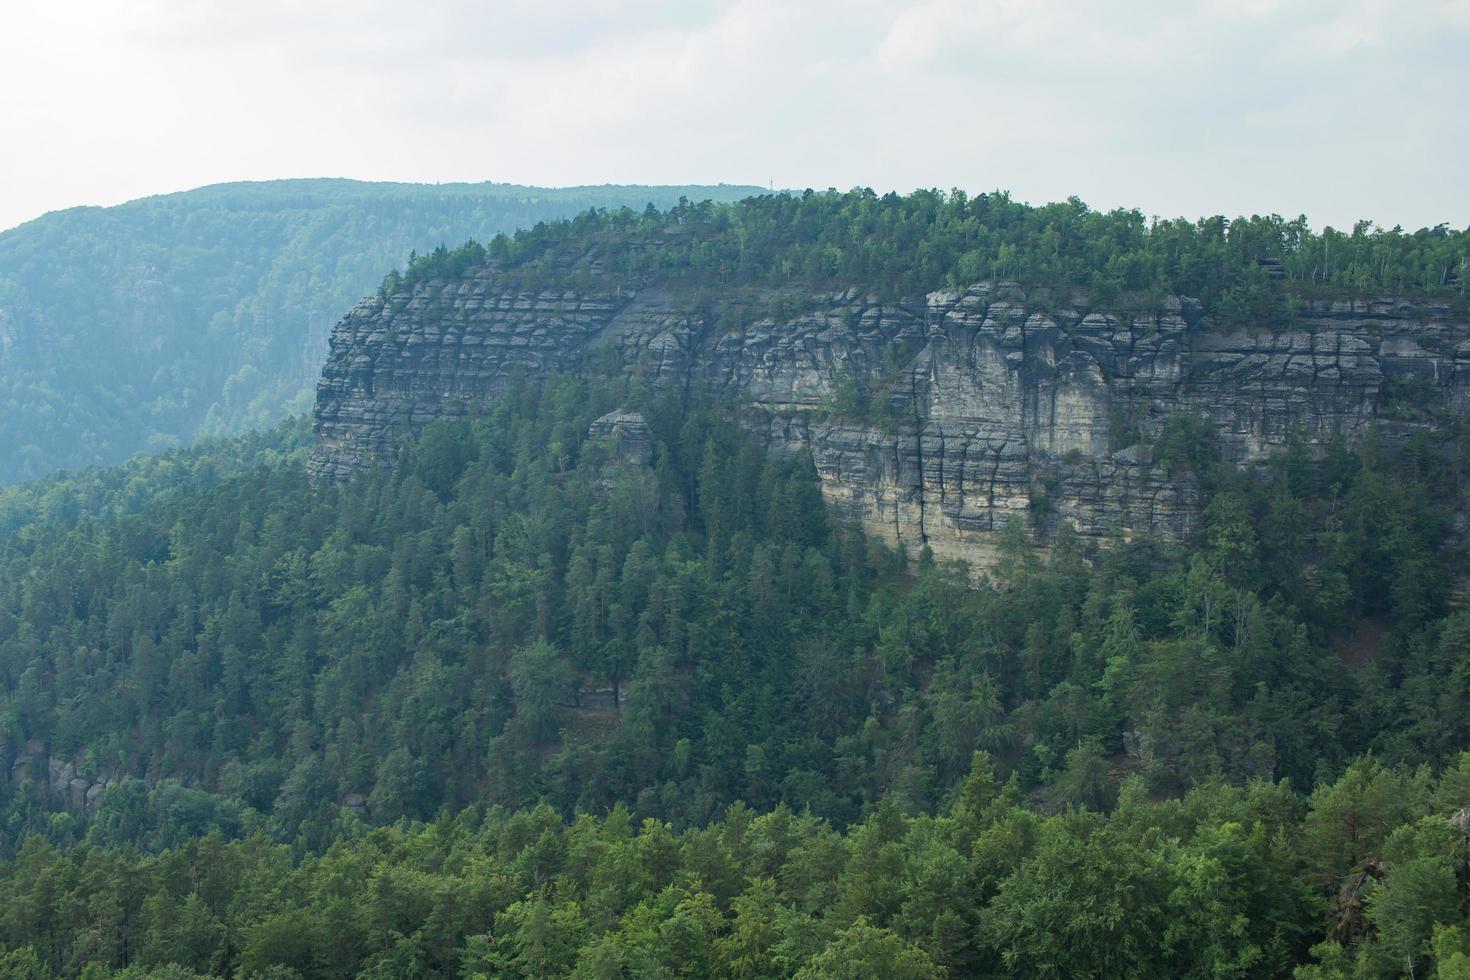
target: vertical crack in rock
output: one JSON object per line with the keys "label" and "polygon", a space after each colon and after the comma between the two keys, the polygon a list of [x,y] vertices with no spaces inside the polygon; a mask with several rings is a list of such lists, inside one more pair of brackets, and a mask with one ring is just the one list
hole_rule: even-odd
{"label": "vertical crack in rock", "polygon": [[965,509],[966,471],[968,464],[968,455],[971,438],[961,438],[960,443],[960,461],[957,469],[955,497],[957,504],[957,509],[961,510]]}
{"label": "vertical crack in rock", "polygon": [[923,440],[925,421],[919,410],[916,373],[910,372],[910,388],[911,408],[915,435],[914,439],[915,451],[919,535],[921,543],[928,544],[928,536],[925,521],[925,509],[926,489]]}
{"label": "vertical crack in rock", "polygon": [[946,443],[944,427],[941,425],[937,427],[936,434],[938,441],[938,472],[937,479],[939,495],[939,502],[941,511],[945,510],[946,496],[946,484],[945,463]]}
{"label": "vertical crack in rock", "polygon": [[896,434],[893,441],[893,474],[894,474],[892,499],[894,532],[895,540],[899,542],[903,540],[900,516],[901,506],[901,494],[900,490],[902,473],[900,444],[899,438]]}
{"label": "vertical crack in rock", "polygon": [[1001,457],[1007,443],[1003,442],[1000,446],[993,450],[994,454],[988,482],[987,499],[987,510],[990,531],[996,530],[995,523],[995,502],[996,486],[1001,463]]}

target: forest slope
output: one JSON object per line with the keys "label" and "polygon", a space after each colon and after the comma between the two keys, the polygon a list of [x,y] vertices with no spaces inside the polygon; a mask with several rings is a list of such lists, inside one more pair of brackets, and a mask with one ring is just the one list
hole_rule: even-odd
{"label": "forest slope", "polygon": [[[720,405],[555,375],[514,385],[477,418],[431,425],[389,471],[313,490],[294,427],[256,444],[254,466],[210,469],[209,453],[239,456],[245,445],[207,445],[158,470],[163,493],[103,475],[73,493],[60,481],[8,493],[14,526],[0,546],[0,745],[10,780],[0,787],[7,966],[37,976],[170,963],[209,974],[332,977],[358,974],[613,975],[669,969],[695,975],[939,975],[1280,975],[1317,954],[1382,975],[1462,954],[1461,916],[1465,787],[1467,617],[1450,592],[1465,558],[1442,547],[1466,452],[1459,429],[1387,453],[1372,441],[1318,459],[1287,451],[1255,478],[1203,458],[1204,526],[1185,543],[1139,538],[1098,548],[1065,533],[1043,562],[1016,527],[989,584],[922,555],[913,579],[898,555],[827,514],[811,466],[777,459]],[[367,828],[442,815],[432,827]]]}

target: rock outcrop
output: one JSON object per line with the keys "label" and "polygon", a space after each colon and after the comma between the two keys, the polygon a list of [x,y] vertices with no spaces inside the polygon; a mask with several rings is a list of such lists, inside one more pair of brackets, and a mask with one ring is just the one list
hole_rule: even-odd
{"label": "rock outcrop", "polygon": [[93,814],[107,791],[127,781],[130,777],[114,772],[100,775],[86,773],[72,760],[50,754],[48,744],[42,739],[32,739],[13,750],[0,738],[0,764],[9,759],[9,770],[0,769],[0,777],[8,775],[8,784],[18,787],[30,782],[44,786],[50,793],[53,800],[71,809]]}
{"label": "rock outcrop", "polygon": [[653,461],[653,434],[645,418],[640,413],[618,410],[599,417],[589,426],[589,437],[609,439],[613,455],[612,462],[619,465],[647,465]]}
{"label": "rock outcrop", "polygon": [[1017,519],[1044,545],[1065,521],[1089,537],[1150,531],[1184,536],[1199,519],[1198,489],[1186,470],[1165,468],[1148,449],[1177,412],[1209,421],[1223,457],[1244,464],[1261,461],[1296,437],[1316,446],[1338,437],[1354,441],[1371,428],[1400,441],[1446,414],[1463,412],[1470,389],[1470,321],[1446,307],[1387,297],[1308,305],[1290,329],[1221,329],[1192,299],[1171,296],[1146,313],[1093,308],[1085,295],[1039,303],[1014,284],[983,284],[890,303],[856,289],[820,294],[729,289],[715,301],[687,292],[629,285],[526,293],[507,287],[493,270],[481,269],[453,281],[431,280],[361,303],[336,327],[316,400],[317,449],[311,464],[317,479],[340,479],[393,458],[398,445],[436,417],[468,414],[506,389],[516,372],[630,372],[652,387],[735,397],[778,450],[810,454],[827,497],[845,516],[886,539],[985,566],[992,561],[998,532]]}

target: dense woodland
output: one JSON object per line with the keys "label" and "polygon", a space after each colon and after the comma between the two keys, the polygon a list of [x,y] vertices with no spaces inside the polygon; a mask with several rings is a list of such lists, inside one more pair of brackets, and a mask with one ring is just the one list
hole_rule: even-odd
{"label": "dense woodland", "polygon": [[[338,487],[307,484],[300,426],[0,493],[0,764],[16,777],[0,790],[0,976],[969,976],[1470,976],[1470,673],[1470,614],[1457,604],[1466,564],[1450,522],[1463,484],[1464,432],[1399,447],[1294,447],[1251,473],[1218,463],[1208,427],[1173,420],[1158,451],[1164,465],[1192,468],[1206,500],[1197,540],[1090,544],[1062,532],[1042,561],[1013,526],[1002,563],[977,586],[966,569],[891,550],[828,518],[810,464],[772,459],[725,405],[687,404],[616,385],[561,377],[525,382],[473,420],[432,425],[396,469]],[[642,410],[654,431],[653,460],[632,463],[587,427],[614,406]],[[39,750],[107,789],[82,806],[53,787]]]}
{"label": "dense woodland", "polygon": [[550,189],[501,184],[414,185],[330,180],[292,180],[218,185],[104,208],[88,207],[55,212],[0,234],[0,440],[0,485],[68,468],[116,462],[142,451],[159,451],[210,434],[230,434],[270,425],[309,406],[331,326],[410,250],[494,235],[595,208],[672,206],[684,195],[730,199],[755,191],[749,187],[654,187],[616,186]]}
{"label": "dense woodland", "polygon": [[926,190],[904,196],[858,191],[764,195],[726,204],[683,201],[668,211],[599,210],[452,250],[440,249],[412,261],[403,275],[391,274],[384,287],[434,275],[450,275],[487,260],[536,287],[581,276],[647,277],[705,288],[743,283],[857,286],[893,296],[915,297],[946,285],[962,287],[981,280],[1013,280],[1032,288],[1057,290],[1062,301],[1079,287],[1102,309],[1146,300],[1152,310],[1165,292],[1197,297],[1218,322],[1287,323],[1302,299],[1397,291],[1463,304],[1470,288],[1470,232],[1439,226],[1410,233],[1360,220],[1349,233],[1328,227],[1314,232],[1304,216],[1289,220],[1274,216],[1149,219],[1136,208],[1097,212],[1075,198],[1043,206],[1024,205],[1003,192],[974,195]]}

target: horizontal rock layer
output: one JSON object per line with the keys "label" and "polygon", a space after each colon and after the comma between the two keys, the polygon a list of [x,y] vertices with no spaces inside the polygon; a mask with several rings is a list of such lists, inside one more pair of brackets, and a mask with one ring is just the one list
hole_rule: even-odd
{"label": "horizontal rock layer", "polygon": [[393,458],[398,446],[435,417],[465,415],[504,391],[515,373],[628,371],[652,387],[735,397],[779,450],[810,454],[827,497],[842,514],[889,540],[985,566],[993,560],[997,533],[1016,519],[1044,544],[1065,521],[1087,537],[1152,532],[1186,535],[1198,520],[1198,491],[1190,475],[1160,468],[1147,448],[1175,412],[1209,419],[1223,457],[1242,464],[1263,460],[1295,436],[1315,445],[1340,436],[1354,441],[1372,427],[1394,442],[1464,409],[1470,387],[1470,322],[1446,308],[1389,298],[1308,305],[1290,330],[1221,330],[1187,297],[1167,297],[1156,312],[1125,314],[1089,309],[1083,296],[1070,305],[1032,303],[1015,284],[985,284],[889,304],[858,290],[818,294],[732,290],[717,300],[651,287],[517,292],[487,269],[453,281],[431,280],[358,305],[336,328],[318,390],[313,475],[338,480]]}

